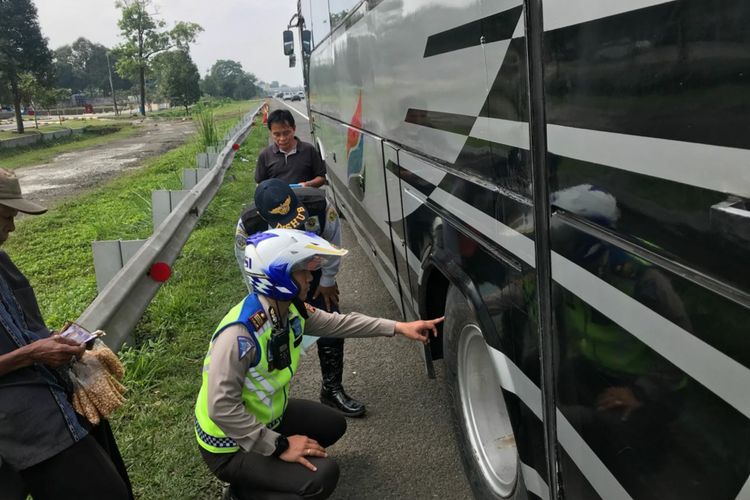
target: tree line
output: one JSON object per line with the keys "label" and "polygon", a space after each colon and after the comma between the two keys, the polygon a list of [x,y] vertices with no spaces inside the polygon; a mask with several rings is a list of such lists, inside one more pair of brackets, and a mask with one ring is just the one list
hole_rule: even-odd
{"label": "tree line", "polygon": [[97,97],[138,94],[139,112],[145,117],[147,95],[152,99],[167,100],[174,106],[188,107],[198,101],[202,94],[246,100],[260,94],[256,76],[244,70],[239,62],[228,60],[217,60],[203,79],[190,55],[190,46],[204,29],[196,23],[178,22],[169,30],[165,21],[154,14],[151,0],[119,0],[114,4],[121,14],[118,25],[122,42],[111,49],[82,37],[70,44],[51,51],[39,25],[36,8],[32,0],[0,0],[0,81],[0,103],[13,103],[18,133],[23,133],[22,106],[31,106],[48,109],[76,94]]}

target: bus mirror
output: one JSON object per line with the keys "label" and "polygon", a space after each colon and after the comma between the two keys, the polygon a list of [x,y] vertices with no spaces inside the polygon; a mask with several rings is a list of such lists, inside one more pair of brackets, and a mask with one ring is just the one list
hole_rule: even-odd
{"label": "bus mirror", "polygon": [[284,55],[294,55],[294,43],[293,32],[290,30],[285,30],[283,33],[283,41]]}
{"label": "bus mirror", "polygon": [[310,55],[312,48],[312,34],[310,30],[302,30],[302,39],[301,41],[302,51],[304,55]]}
{"label": "bus mirror", "polygon": [[296,65],[296,57],[294,54],[290,54],[292,55],[289,55],[289,66],[290,68],[294,68]]}

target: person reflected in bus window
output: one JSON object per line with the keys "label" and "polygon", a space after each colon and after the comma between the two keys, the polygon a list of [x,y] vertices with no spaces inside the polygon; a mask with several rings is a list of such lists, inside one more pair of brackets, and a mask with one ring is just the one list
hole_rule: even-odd
{"label": "person reflected in bus window", "polygon": [[[665,429],[678,415],[687,378],[684,373],[630,333],[576,295],[561,289],[556,299],[557,330],[564,340],[559,369],[559,401],[565,415],[584,430],[587,439],[606,462],[616,467],[622,475],[634,477],[658,462],[669,434]],[[691,331],[689,315],[680,297],[666,275],[652,264],[612,244],[576,229],[561,221],[553,219],[551,231],[557,250],[586,270],[685,330]],[[615,229],[620,214],[614,197],[589,185],[581,185],[555,193],[552,197],[553,205],[608,229]]]}
{"label": "person reflected in bus window", "polygon": [[[289,110],[279,109],[269,114],[268,124],[274,143],[262,151],[259,156],[255,176],[256,183],[260,186],[263,181],[277,179],[289,184],[298,184],[302,187],[321,187],[325,182],[325,165],[314,146],[298,139],[294,134],[296,128],[294,118]],[[318,341],[318,354],[322,373],[321,402],[336,408],[352,418],[364,415],[366,408],[365,404],[351,397],[345,392],[342,384],[344,365],[344,339],[323,338]],[[314,292],[321,300],[320,307],[330,312],[338,312],[338,285],[327,279],[319,283]],[[334,208],[326,214],[331,224],[338,224],[338,215]],[[281,205],[278,210],[285,210]]]}
{"label": "person reflected in bus window", "polygon": [[302,141],[295,135],[296,127],[294,117],[290,111],[283,109],[279,109],[269,113],[267,123],[273,143],[261,151],[258,157],[255,174],[256,185],[267,179],[275,178],[280,179],[290,184],[299,184],[303,187],[320,187],[324,185],[326,170],[325,165],[318,151],[312,144]]}

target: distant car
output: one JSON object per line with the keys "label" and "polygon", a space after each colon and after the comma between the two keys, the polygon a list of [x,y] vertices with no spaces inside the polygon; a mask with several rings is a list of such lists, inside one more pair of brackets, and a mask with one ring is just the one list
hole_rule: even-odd
{"label": "distant car", "polygon": [[302,96],[298,95],[300,94],[295,94],[289,99],[292,101],[300,101],[302,100]]}
{"label": "distant car", "polygon": [[283,95],[283,100],[291,100],[293,96],[293,94],[289,92],[284,92]]}
{"label": "distant car", "polygon": [[303,100],[305,97],[304,91],[300,91],[295,94],[301,99],[299,100]]}

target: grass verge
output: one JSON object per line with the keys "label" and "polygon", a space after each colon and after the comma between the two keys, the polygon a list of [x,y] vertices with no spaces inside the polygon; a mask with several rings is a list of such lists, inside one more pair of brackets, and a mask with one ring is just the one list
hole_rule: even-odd
{"label": "grass verge", "polygon": [[[200,220],[173,269],[173,275],[156,296],[136,330],[137,345],[120,353],[127,370],[128,401],[113,420],[113,425],[138,498],[219,498],[222,487],[203,465],[193,433],[193,405],[200,383],[201,365],[211,332],[228,309],[246,293],[233,255],[234,227],[242,207],[252,196],[254,159],[268,141],[267,129],[257,125],[238,152],[221,189]],[[57,328],[64,320],[76,318],[96,294],[90,241],[97,239],[125,239],[146,237],[151,233],[150,191],[154,189],[177,189],[180,185],[180,169],[193,164],[198,138],[148,163],[145,167],[112,182],[97,191],[64,203],[43,216],[29,217],[19,221],[17,231],[3,247],[32,281],[48,325]],[[233,118],[219,121],[221,134],[235,122]],[[245,111],[255,104],[245,104]]]}
{"label": "grass verge", "polygon": [[[22,147],[10,148],[0,148],[0,164],[3,168],[12,169],[46,163],[60,154],[108,143],[116,140],[134,135],[138,132],[138,127],[124,123],[120,123],[114,126],[110,124],[100,127],[93,127],[90,131],[86,131],[79,135],[72,135],[53,140]],[[114,132],[105,134],[102,133],[105,128],[109,129],[113,128],[118,129]]]}

